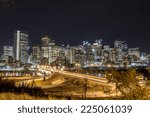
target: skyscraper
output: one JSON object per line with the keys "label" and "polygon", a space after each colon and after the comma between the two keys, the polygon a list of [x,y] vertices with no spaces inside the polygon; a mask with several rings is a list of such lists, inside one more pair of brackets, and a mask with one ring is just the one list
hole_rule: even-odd
{"label": "skyscraper", "polygon": [[11,46],[4,46],[3,51],[3,58],[1,58],[7,62],[9,62],[9,59],[10,57],[13,58],[13,47]]}
{"label": "skyscraper", "polygon": [[32,60],[35,64],[36,63],[40,64],[41,62],[41,47],[39,46],[33,46],[32,49]]}
{"label": "skyscraper", "polygon": [[127,52],[128,46],[126,42],[118,40],[117,39],[114,43],[114,49],[116,50],[116,54],[117,56],[116,57],[118,64],[122,64],[124,61],[124,60],[127,56]]}
{"label": "skyscraper", "polygon": [[41,57],[41,64],[46,65],[48,65],[49,49],[49,45],[50,41],[51,40],[49,36],[45,35],[47,36],[43,36],[41,39],[42,43],[41,52],[42,52],[41,55],[42,59]]}
{"label": "skyscraper", "polygon": [[90,43],[86,41],[83,42],[84,54],[84,63],[85,61],[84,65],[87,66],[89,66],[94,63],[94,52],[93,54],[91,43]]}
{"label": "skyscraper", "polygon": [[14,56],[15,60],[19,61],[24,64],[27,63],[28,59],[28,55],[29,43],[29,37],[28,33],[23,31],[17,30],[16,32],[15,30],[14,37]]}
{"label": "skyscraper", "polygon": [[48,59],[49,65],[55,61],[56,61],[59,56],[59,53],[60,47],[56,45],[55,44],[54,40],[50,40],[49,47],[49,58],[48,56],[49,61]]}
{"label": "skyscraper", "polygon": [[94,56],[94,65],[96,66],[101,64],[102,59],[101,54],[102,56],[102,40],[100,39],[98,40],[96,40],[92,45],[92,49]]}

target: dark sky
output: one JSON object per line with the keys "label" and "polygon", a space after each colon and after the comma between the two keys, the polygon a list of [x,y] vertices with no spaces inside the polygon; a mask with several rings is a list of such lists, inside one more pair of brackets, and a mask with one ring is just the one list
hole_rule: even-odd
{"label": "dark sky", "polygon": [[16,0],[14,5],[10,6],[4,5],[0,5],[0,50],[2,50],[2,46],[7,45],[13,45],[13,34],[15,29],[24,30],[29,32],[30,36],[30,45],[34,45],[40,43],[40,38],[45,34],[49,35],[59,44],[63,43],[64,44],[68,44],[73,45],[82,44],[82,41],[86,40],[92,42],[97,39],[103,39],[103,44],[109,44],[113,45],[113,41],[116,39],[124,40],[128,42],[129,47],[140,47],[142,51],[150,53],[150,9],[150,5],[149,0]]}

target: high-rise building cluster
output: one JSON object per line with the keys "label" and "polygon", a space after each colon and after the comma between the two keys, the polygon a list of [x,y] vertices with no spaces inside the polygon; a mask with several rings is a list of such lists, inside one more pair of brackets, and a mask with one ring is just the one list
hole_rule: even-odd
{"label": "high-rise building cluster", "polygon": [[139,48],[129,48],[126,42],[125,41],[115,40],[113,48],[109,45],[103,45],[102,40],[100,39],[94,41],[96,42],[90,43],[88,41],[84,41],[82,45],[75,46],[71,46],[67,45],[67,46],[62,45],[60,46],[55,43],[53,39],[46,35],[41,38],[41,43],[40,45],[36,45],[31,48],[31,54],[29,54],[29,36],[27,32],[17,30],[14,34],[14,46],[4,46],[3,50],[3,54],[0,60],[6,63],[13,63],[13,65],[24,65],[28,63],[43,65],[62,66],[81,68],[82,67],[130,67],[145,66],[149,66],[150,60],[150,54],[142,53]]}
{"label": "high-rise building cluster", "polygon": [[15,66],[26,65],[24,64],[28,63],[28,59],[29,55],[28,50],[29,52],[29,37],[28,33],[23,31],[18,30],[14,32],[14,42],[13,46],[4,46],[3,50],[3,54],[1,58],[2,60],[2,62],[7,62],[5,63],[13,64]]}

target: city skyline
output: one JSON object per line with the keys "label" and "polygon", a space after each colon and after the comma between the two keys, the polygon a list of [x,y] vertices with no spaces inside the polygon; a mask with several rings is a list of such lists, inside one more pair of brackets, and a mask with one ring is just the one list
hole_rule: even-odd
{"label": "city skyline", "polygon": [[[92,44],[97,40],[101,40],[102,45],[105,46],[106,44],[106,46],[108,45],[112,48],[114,48],[114,42],[117,40],[119,40],[125,42],[129,45],[131,44],[129,43],[125,40],[117,38],[117,39],[113,39],[115,40],[110,43],[106,43],[104,39],[100,38],[96,38],[90,41],[86,40],[84,40],[81,42],[77,44],[63,43],[56,42],[58,41],[49,35],[48,34],[44,34],[38,38],[36,43],[34,44],[30,44],[32,43],[30,37],[29,33],[30,34],[28,31],[20,30],[16,30],[14,31],[13,32],[12,42],[8,44],[8,43],[1,47],[2,48],[0,52],[0,55],[4,54],[3,53],[3,47],[6,46],[14,46],[14,33],[17,31],[22,31],[28,34],[29,38],[28,36],[29,40],[29,53],[30,55],[33,46],[39,46],[43,43],[41,43],[41,39],[45,36],[47,36],[52,40],[54,40],[57,45],[60,46],[69,46],[67,45],[71,46],[75,46],[73,47],[77,46],[76,47],[84,44],[83,43],[83,42],[87,42],[91,44]],[[129,48],[139,48],[141,52],[143,52],[147,54],[150,54],[150,51],[149,53],[146,51],[142,51],[141,46],[142,45],[137,45],[139,46],[129,46]]]}
{"label": "city skyline", "polygon": [[149,12],[150,10],[147,1],[135,0],[130,1],[108,0],[103,1],[95,0],[64,0],[66,1],[58,0],[43,0],[45,1],[37,0],[16,0],[13,4],[8,6],[6,5],[0,5],[0,17],[1,15],[0,24],[0,40],[4,40],[0,44],[1,50],[4,45],[13,43],[13,30],[24,30],[29,32],[30,38],[30,46],[34,45],[41,42],[39,38],[43,36],[43,33],[51,36],[59,44],[63,43],[64,44],[77,45],[81,43],[85,40],[91,42],[97,39],[103,38],[105,44],[111,44],[114,40],[118,39],[127,41],[130,47],[136,47],[140,46],[141,50],[149,53],[150,49],[149,47],[150,39],[149,41],[150,36],[149,32],[150,32],[149,26],[150,26],[149,18],[150,20]]}
{"label": "city skyline", "polygon": [[[140,48],[136,47],[133,48],[127,45],[129,44],[124,41],[118,40],[113,41],[113,47],[108,44],[103,44],[101,39],[93,41],[94,42],[90,43],[87,41],[83,41],[83,43],[79,45],[74,46],[68,45],[60,45],[55,42],[50,36],[46,35],[42,36],[41,39],[41,43],[38,45],[29,46],[29,41],[30,43],[28,32],[26,31],[16,30],[14,33],[14,45],[12,46],[8,45],[3,47],[3,55],[1,56],[1,60],[0,60],[2,64],[4,63],[9,64],[13,66],[20,66],[28,64],[48,65],[72,67],[91,67],[95,66],[100,67],[108,67],[106,68],[114,67],[121,68],[138,67],[142,67],[149,66],[150,60],[150,55],[149,53],[147,54],[141,51]],[[29,54],[29,47],[31,51]]]}

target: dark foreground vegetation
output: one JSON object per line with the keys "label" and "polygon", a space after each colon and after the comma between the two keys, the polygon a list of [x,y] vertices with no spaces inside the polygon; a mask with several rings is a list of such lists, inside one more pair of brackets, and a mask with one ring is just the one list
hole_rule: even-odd
{"label": "dark foreground vegetation", "polygon": [[108,80],[108,82],[115,83],[116,87],[116,96],[120,91],[124,97],[124,99],[131,100],[143,100],[150,99],[150,82],[148,80],[138,79],[139,74],[137,72],[135,69],[130,69],[126,71],[117,71],[113,69],[111,71],[107,72],[106,73],[106,77]]}

